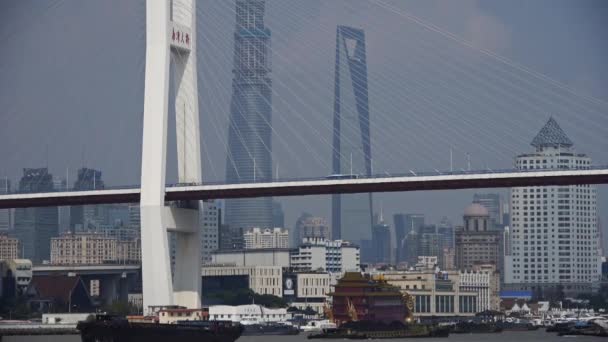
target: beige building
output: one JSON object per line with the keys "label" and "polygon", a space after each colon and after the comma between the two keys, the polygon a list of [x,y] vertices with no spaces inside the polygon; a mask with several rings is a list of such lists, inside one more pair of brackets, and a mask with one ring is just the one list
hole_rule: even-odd
{"label": "beige building", "polygon": [[217,276],[228,276],[247,275],[249,279],[249,288],[256,293],[261,294],[269,294],[281,297],[283,296],[282,277],[283,275],[281,266],[241,266],[219,265],[210,265],[202,267],[202,277]]}
{"label": "beige building", "polygon": [[0,235],[0,260],[6,260],[17,259],[19,256],[19,242],[17,238],[12,238],[5,235]]}
{"label": "beige building", "polygon": [[119,241],[115,238],[107,237],[101,234],[91,233],[85,233],[81,234],[66,234],[62,236],[51,239],[51,264],[91,264],[118,263],[124,263],[137,262],[141,260],[141,241],[137,239],[129,241]]}
{"label": "beige building", "polygon": [[478,300],[478,293],[474,291],[470,291],[462,290],[460,286],[460,275],[458,271],[437,272],[433,270],[422,270],[420,271],[413,271],[388,273],[378,276],[391,284],[400,287],[402,291],[407,293],[413,297],[413,311],[415,317],[446,316],[473,316],[480,311],[477,306]]}
{"label": "beige building", "polygon": [[501,261],[501,232],[490,229],[491,225],[489,211],[480,204],[474,203],[465,209],[464,218],[464,226],[457,228],[455,235],[455,265],[457,269],[471,269],[478,264],[488,264],[499,265]]}
{"label": "beige building", "polygon": [[477,307],[478,311],[493,310],[497,311],[500,310],[500,277],[495,265],[486,264],[488,265],[476,265],[472,270],[460,271],[460,289],[463,291],[477,292],[478,296]]}

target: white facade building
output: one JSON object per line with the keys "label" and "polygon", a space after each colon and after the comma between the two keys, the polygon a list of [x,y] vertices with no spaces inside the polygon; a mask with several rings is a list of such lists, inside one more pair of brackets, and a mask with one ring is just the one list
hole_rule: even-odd
{"label": "white facade building", "polygon": [[249,322],[284,322],[291,318],[291,314],[288,313],[286,309],[282,308],[278,309],[271,309],[258,305],[253,304],[249,305],[230,306],[222,305],[209,306],[209,320],[220,320],[236,322],[240,322],[244,321]]}
{"label": "white facade building", "polygon": [[[505,282],[512,288],[526,289],[537,288],[548,288],[562,285],[566,294],[592,291],[598,287],[601,275],[600,245],[597,218],[597,198],[596,187],[589,185],[520,187],[511,189],[511,256],[506,258],[506,269]],[[561,129],[552,117],[534,139],[532,144],[537,150],[533,153],[519,155],[516,159],[516,167],[523,170],[536,169],[588,169],[591,165],[591,159],[583,154],[575,153],[572,142]]]}
{"label": "white facade building", "polygon": [[460,271],[460,284],[459,282],[460,291],[465,292],[477,292],[477,311],[481,312],[488,310],[499,310],[499,283],[500,285],[499,275],[496,271],[496,267],[492,265],[487,265],[487,267],[480,267],[474,270]]}
{"label": "white facade building", "polygon": [[220,212],[217,201],[211,200],[203,202],[200,206],[202,209],[200,218],[202,246],[201,251],[203,264],[207,264],[212,262],[212,252],[219,249],[219,234],[220,216]]}
{"label": "white facade building", "polygon": [[246,275],[249,279],[249,288],[256,293],[261,294],[269,294],[280,297],[283,297],[282,276],[283,276],[282,267],[276,266],[247,266],[249,267],[233,266],[218,265],[214,266],[206,266],[202,267],[202,276],[227,276]]}
{"label": "white facade building", "polygon": [[211,254],[212,258],[212,264],[232,264],[236,266],[277,266],[286,268],[290,267],[290,249],[245,249],[243,250],[221,250],[215,251]]}
{"label": "white facade building", "polygon": [[254,249],[277,248],[289,248],[289,234],[288,230],[280,228],[267,229],[253,228],[244,233],[244,244],[245,249]]}
{"label": "white facade building", "polygon": [[305,238],[297,250],[292,253],[291,258],[291,266],[296,271],[314,271],[321,270],[332,273],[351,271],[360,271],[360,251],[359,247],[348,242],[340,240],[331,241],[320,238]]}

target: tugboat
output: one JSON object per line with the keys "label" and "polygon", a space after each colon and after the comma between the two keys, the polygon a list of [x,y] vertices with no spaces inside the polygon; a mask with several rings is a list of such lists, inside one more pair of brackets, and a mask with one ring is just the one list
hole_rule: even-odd
{"label": "tugboat", "polygon": [[389,284],[382,278],[376,280],[366,277],[357,272],[347,272],[338,282],[335,286],[335,291],[329,294],[332,298],[333,305],[331,311],[326,315],[337,324],[337,328],[324,329],[319,333],[308,335],[309,339],[331,338],[366,339],[400,338],[417,337],[448,337],[450,328],[432,325],[414,324],[410,323],[412,319],[411,314],[413,307],[412,297],[407,294],[402,294],[399,288]]}
{"label": "tugboat", "polygon": [[98,314],[78,323],[77,328],[80,332],[82,342],[162,342],[173,340],[183,342],[203,341],[208,342],[233,342],[241,336],[243,328],[240,324],[226,321],[180,321],[175,324],[162,324],[154,322],[147,323],[141,322],[131,322],[124,317]]}

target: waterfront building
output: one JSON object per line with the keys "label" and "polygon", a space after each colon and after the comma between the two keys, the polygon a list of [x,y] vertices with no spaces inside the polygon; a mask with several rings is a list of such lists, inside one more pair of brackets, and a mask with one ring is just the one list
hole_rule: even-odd
{"label": "waterfront building", "polygon": [[[331,287],[333,279],[331,273],[323,272],[314,271],[310,272],[301,272],[284,275],[284,287],[283,292],[284,298],[289,300],[291,306],[303,310],[311,308],[319,314],[323,314]],[[289,290],[293,291],[294,295],[290,297]]]}
{"label": "waterfront building", "polygon": [[455,251],[456,267],[459,269],[471,269],[477,264],[490,264],[497,265],[499,271],[502,267],[501,263],[502,259],[502,232],[493,230],[490,230],[491,224],[489,213],[485,207],[477,203],[474,203],[465,209],[464,216],[464,226],[457,229],[455,236]]}
{"label": "waterfront building", "polygon": [[163,324],[174,324],[180,321],[209,321],[209,309],[207,308],[194,309],[178,308],[165,308],[159,310],[157,314],[158,316],[158,323]]}
{"label": "waterfront building", "polygon": [[202,209],[202,213],[199,215],[199,219],[201,228],[201,237],[202,247],[201,249],[202,261],[203,265],[212,262],[212,252],[219,249],[221,218],[221,212],[217,202],[213,200],[208,201],[203,201],[199,204]]}
{"label": "waterfront building", "polygon": [[205,279],[209,277],[223,277],[246,276],[249,288],[256,293],[261,295],[268,294],[280,297],[283,297],[283,271],[281,266],[247,266],[219,265],[207,265],[202,267],[202,271],[203,283],[205,283]]}
{"label": "waterfront building", "polygon": [[[507,269],[505,280],[511,290],[529,290],[545,292],[550,289],[561,288],[566,295],[573,296],[582,293],[591,293],[599,288],[601,277],[601,262],[599,234],[597,224],[597,190],[593,185],[572,185],[568,186],[550,186],[516,187],[511,189],[510,203],[511,213],[511,256],[506,259]],[[546,169],[564,170],[573,169],[589,169],[591,165],[591,158],[574,150],[574,144],[554,119],[550,118],[546,124],[534,138],[531,143],[535,151],[517,156],[514,166],[521,170]]]}
{"label": "waterfront building", "polygon": [[[334,97],[332,164],[332,172],[334,176],[341,177],[371,176],[370,114],[369,113],[365,35],[363,30],[344,26],[338,26],[336,38],[336,58],[335,62]],[[359,194],[332,194],[332,239],[348,241],[364,246],[364,241],[371,241],[372,222],[372,196],[369,192]]]}
{"label": "waterfront building", "polygon": [[488,310],[498,311],[500,308],[500,277],[495,265],[476,265],[473,269],[467,270],[461,270],[459,275],[460,279],[459,287],[462,292],[477,292],[477,311],[482,312]]}
{"label": "waterfront building", "polygon": [[418,233],[425,224],[425,218],[423,214],[394,214],[393,218],[394,222],[397,250],[396,254],[397,262],[406,262],[409,260],[406,248],[405,238],[412,232]]}
{"label": "waterfront building", "polygon": [[252,228],[243,234],[244,240],[244,248],[246,249],[289,248],[289,233],[286,229],[280,228],[266,229]]}
{"label": "waterfront building", "polygon": [[[18,239],[21,247],[21,253],[20,257],[32,260],[36,264],[50,259],[50,242],[51,238],[58,236],[58,212],[57,207],[33,207],[31,208],[19,208],[15,210],[15,228],[9,235]],[[46,168],[25,168],[17,190],[21,193],[38,193],[51,192],[54,190],[53,183],[53,178]]]}
{"label": "waterfront building", "polygon": [[294,250],[291,255],[290,263],[293,270],[299,272],[320,270],[331,273],[340,273],[348,271],[358,271],[360,268],[360,247],[349,242],[340,240],[326,240],[318,238],[305,238],[297,250]]}
{"label": "waterfront building", "polygon": [[[267,182],[272,180],[272,158],[271,129],[272,121],[270,44],[271,32],[264,24],[265,0],[236,0],[236,25],[234,37],[234,61],[231,104],[228,133],[228,152],[226,164],[226,182],[231,183]],[[273,227],[273,207],[272,198],[252,198],[230,199],[225,201],[225,220],[230,228]]]}
{"label": "waterfront building", "polygon": [[488,211],[490,218],[490,225],[489,230],[497,229],[502,228],[503,222],[503,203],[501,195],[497,193],[476,193],[473,197],[473,203],[478,203],[485,207]]}
{"label": "waterfront building", "polygon": [[427,317],[474,316],[476,313],[482,311],[477,307],[478,299],[478,294],[477,290],[471,290],[460,287],[460,271],[438,271],[434,268],[421,268],[414,271],[405,271],[384,273],[379,276],[390,284],[399,287],[401,291],[412,296],[412,309],[414,317],[420,318]]}
{"label": "waterfront building", "polygon": [[5,260],[16,259],[20,256],[19,240],[16,238],[9,237],[5,235],[0,235],[0,260]]}
{"label": "waterfront building", "polygon": [[395,321],[403,321],[409,314],[403,295],[398,287],[381,280],[375,280],[370,277],[364,276],[359,272],[347,272],[337,283],[333,292],[329,294],[332,298],[332,315],[337,325],[351,321],[368,321],[381,322],[389,324]]}
{"label": "waterfront building", "polygon": [[298,246],[305,238],[319,238],[329,240],[331,240],[331,231],[327,221],[321,217],[315,217],[308,213],[302,213],[296,222],[294,235],[295,239],[294,242],[294,246]]}

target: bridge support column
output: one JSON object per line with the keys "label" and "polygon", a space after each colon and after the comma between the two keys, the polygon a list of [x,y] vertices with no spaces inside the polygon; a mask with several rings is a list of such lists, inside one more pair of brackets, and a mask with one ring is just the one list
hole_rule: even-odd
{"label": "bridge support column", "polygon": [[[196,60],[196,11],[195,0],[148,0],[146,4],[146,59],[141,179],[141,203],[142,270],[144,311],[148,312],[149,306],[171,305],[175,304],[191,308],[200,307],[200,288],[201,251],[200,230],[198,222],[198,202],[179,203],[180,208],[165,206],[166,160],[170,67],[171,60],[174,66],[176,128],[179,183],[202,183],[201,167]],[[176,232],[175,275],[171,278],[171,261],[167,233],[168,229]]]}

